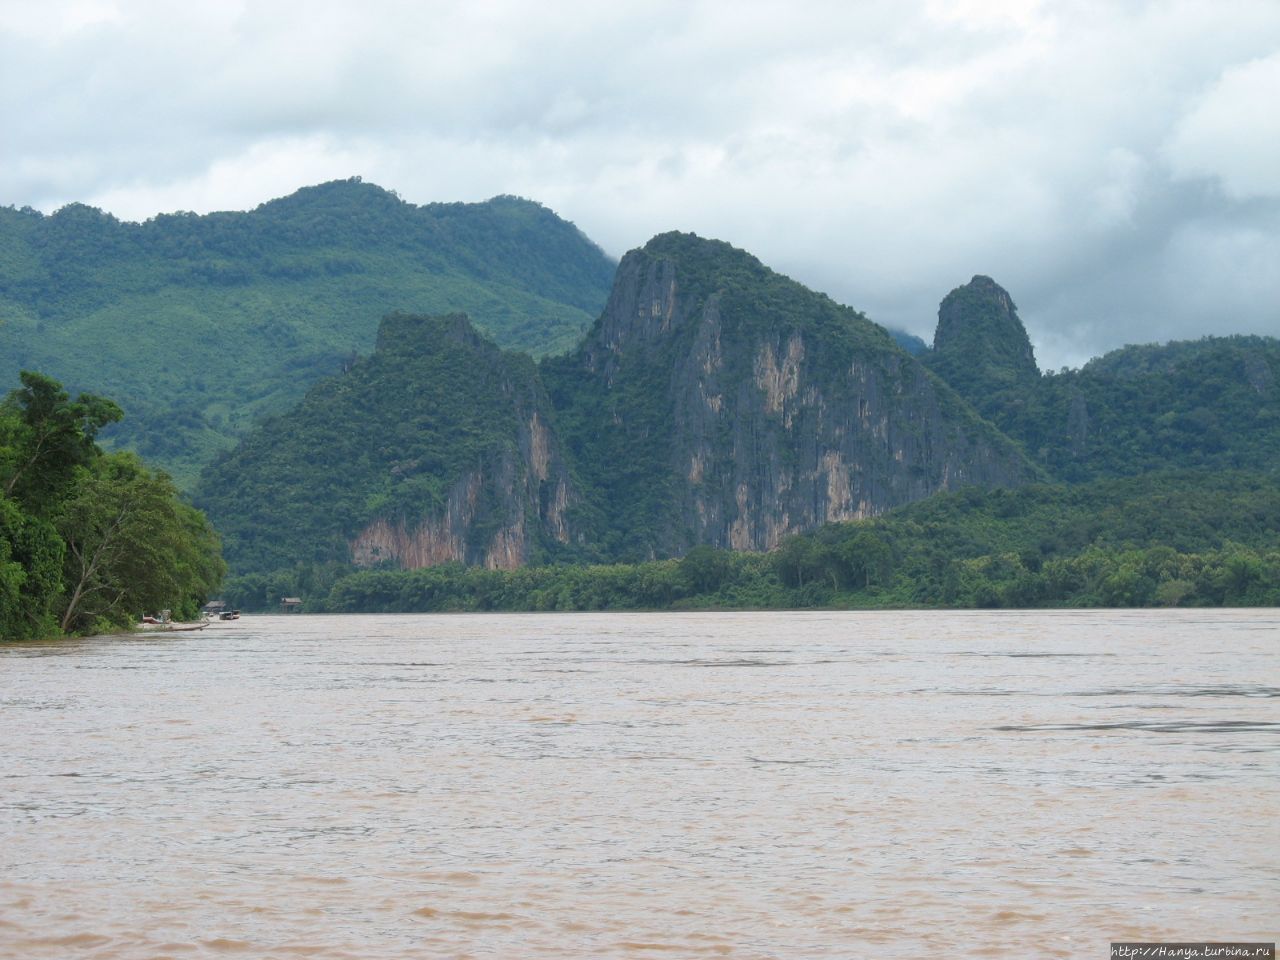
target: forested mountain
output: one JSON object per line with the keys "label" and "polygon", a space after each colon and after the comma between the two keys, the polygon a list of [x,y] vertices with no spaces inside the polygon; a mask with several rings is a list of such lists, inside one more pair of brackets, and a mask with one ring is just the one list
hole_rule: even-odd
{"label": "forested mountain", "polygon": [[536,203],[507,196],[481,203],[413,205],[374,185],[349,179],[310,187],[246,213],[171,214],[135,225],[76,203],[47,216],[28,209],[0,208],[0,382],[15,380],[20,369],[39,370],[79,389],[109,394],[127,411],[125,421],[103,433],[108,442],[132,447],[187,482],[217,450],[228,448],[260,415],[287,410],[311,384],[370,350],[380,318],[389,312],[442,313],[466,311],[476,325],[501,345],[539,355],[570,349],[597,314],[606,297],[615,264],[577,229]]}
{"label": "forested mountain", "polygon": [[480,335],[461,314],[432,318],[392,314],[381,323],[375,352],[342,375],[317,383],[291,413],[267,420],[230,453],[222,455],[204,471],[199,496],[223,535],[226,555],[238,572],[351,562],[415,567],[453,561],[508,568],[547,557],[577,533],[574,515],[580,496],[554,431],[555,416],[539,381],[534,361],[526,355],[503,351]]}
{"label": "forested mountain", "polygon": [[1026,333],[1007,293],[987,277],[975,277],[971,283],[952,292],[941,305],[934,348],[924,361],[1011,438],[1021,442],[1031,459],[1061,480],[1078,481],[1174,468],[1253,469],[1280,475],[1280,339],[1254,336],[1220,337],[1161,345],[1128,346],[1094,360],[1078,370],[1042,375],[1037,370]]}
{"label": "forested mountain", "polygon": [[545,557],[628,559],[680,555],[697,544],[753,550],[771,549],[786,535],[832,521],[869,516],[947,488],[1020,484],[1038,475],[1018,450],[864,316],[773,272],[742,250],[691,235],[666,233],[623,258],[606,308],[575,351],[535,365],[482,340],[461,318],[392,317],[384,323],[377,353],[348,372],[314,387],[299,407],[258,430],[203,475],[198,497],[226,537],[228,558],[239,573],[305,564],[387,563],[413,567],[454,560],[505,568]]}

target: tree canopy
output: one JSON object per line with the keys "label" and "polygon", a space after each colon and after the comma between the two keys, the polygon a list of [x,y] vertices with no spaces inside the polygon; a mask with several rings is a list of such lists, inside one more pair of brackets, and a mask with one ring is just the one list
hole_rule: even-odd
{"label": "tree canopy", "polygon": [[306,387],[369,352],[380,316],[395,310],[436,313],[464,310],[500,345],[540,355],[569,349],[604,304],[615,263],[574,226],[535,202],[507,196],[479,203],[411,204],[370,183],[343,180],[306,188],[247,212],[160,215],[143,223],[127,223],[80,203],[51,214],[0,208],[0,383],[11,383],[22,369],[41,369],[72,387],[111,395],[128,412],[128,418],[102,435],[105,444],[132,448],[187,487],[203,464],[235,442],[258,418],[285,410],[301,397]]}
{"label": "tree canopy", "polygon": [[110,629],[132,624],[144,613],[169,608],[179,616],[192,616],[220,582],[224,570],[217,538],[204,516],[182,500],[168,475],[150,470],[132,452],[105,453],[96,442],[97,431],[122,417],[119,407],[108,399],[84,393],[72,400],[58,382],[44,375],[23,371],[21,383],[0,406],[0,639],[9,640]]}

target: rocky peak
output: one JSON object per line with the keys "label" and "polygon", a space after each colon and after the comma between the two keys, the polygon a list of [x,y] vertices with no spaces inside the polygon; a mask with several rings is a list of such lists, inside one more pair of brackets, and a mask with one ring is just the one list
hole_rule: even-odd
{"label": "rocky peak", "polygon": [[939,306],[939,319],[934,338],[934,350],[941,352],[963,348],[981,340],[990,346],[1002,347],[999,352],[1013,359],[1022,370],[1034,376],[1039,375],[1030,341],[1009,293],[990,277],[976,274],[969,283],[951,291]]}
{"label": "rocky peak", "polygon": [[977,275],[967,284],[952,290],[940,304],[933,353],[929,359],[931,367],[964,396],[981,407],[981,401],[1001,391],[1034,383],[1040,376],[1031,343],[1010,294],[988,276]]}

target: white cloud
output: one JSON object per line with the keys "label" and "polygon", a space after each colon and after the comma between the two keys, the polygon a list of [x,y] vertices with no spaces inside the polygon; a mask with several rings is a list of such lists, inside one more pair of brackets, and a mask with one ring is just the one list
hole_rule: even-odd
{"label": "white cloud", "polygon": [[95,25],[119,21],[122,16],[119,6],[114,0],[76,0],[60,3],[49,3],[44,0],[10,0],[0,8],[0,31],[31,40],[49,41]]}
{"label": "white cloud", "polygon": [[541,200],[617,255],[665,229],[690,229],[731,242],[882,320],[930,337],[939,298],[975,273],[989,273],[1012,291],[1046,365],[1077,361],[1120,342],[1280,326],[1266,302],[1243,296],[1228,316],[1192,289],[1273,290],[1266,237],[1280,235],[1279,135],[1265,96],[1279,84],[1280,6],[1270,0],[1125,2],[873,0],[859,4],[645,0],[609,4],[381,0],[241,3],[152,0],[43,0],[0,5],[0,112],[6,119],[0,202],[50,209],[73,199],[94,203],[134,220],[167,210],[245,208],[319,180],[359,174],[416,202],[480,199],[509,191]]}
{"label": "white cloud", "polygon": [[1275,102],[1280,89],[1280,51],[1270,56],[1229,67],[1179,122],[1167,146],[1167,154],[1176,173],[1183,176],[1203,176],[1216,178],[1228,196],[1238,200],[1258,198],[1280,199],[1280,109]]}

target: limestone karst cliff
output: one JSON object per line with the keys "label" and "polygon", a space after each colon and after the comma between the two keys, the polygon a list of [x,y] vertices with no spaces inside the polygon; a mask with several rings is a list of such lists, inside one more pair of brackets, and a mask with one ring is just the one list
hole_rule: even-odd
{"label": "limestone karst cliff", "polygon": [[269,423],[203,475],[201,501],[224,533],[232,566],[265,570],[300,562],[417,567],[452,561],[506,568],[541,559],[629,560],[682,555],[698,543],[741,550],[769,550],[785,536],[835,521],[863,518],[959,486],[1017,485],[1037,475],[1021,451],[877,326],[858,313],[775,273],[740,249],[689,234],[665,234],[623,257],[605,310],[573,352],[541,362],[498,350],[461,318],[391,317],[384,321],[374,356],[312,390],[297,411]]}
{"label": "limestone karst cliff", "polygon": [[1019,484],[1035,473],[1018,450],[864,316],[769,270],[755,258],[724,243],[673,232],[622,258],[607,307],[575,353],[544,363],[544,374],[587,491],[609,521],[599,537],[611,555],[633,558],[679,554],[700,543],[736,549],[767,550],[787,535],[829,522],[870,516],[947,488]]}

